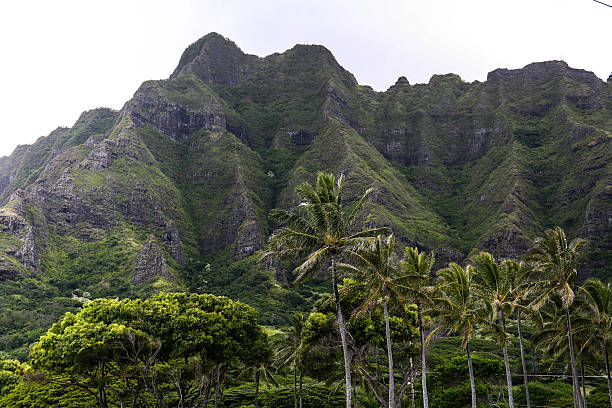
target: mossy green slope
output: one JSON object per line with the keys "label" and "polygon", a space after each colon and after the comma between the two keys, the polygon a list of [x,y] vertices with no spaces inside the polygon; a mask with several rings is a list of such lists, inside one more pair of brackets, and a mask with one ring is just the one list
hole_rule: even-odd
{"label": "mossy green slope", "polygon": [[[302,309],[317,296],[308,289],[290,288],[281,272],[258,264],[254,254],[262,248],[272,227],[266,215],[271,208],[295,206],[294,188],[301,182],[312,180],[318,170],[347,176],[346,195],[349,201],[369,186],[375,189],[362,223],[390,226],[403,243],[437,251],[438,260],[463,260],[477,248],[503,256],[520,257],[532,239],[546,228],[561,224],[571,237],[583,236],[591,240],[583,271],[608,277],[612,274],[612,86],[586,71],[576,70],[559,61],[532,64],[520,70],[494,70],[484,82],[465,83],[455,74],[434,75],[428,84],[411,85],[403,78],[383,93],[358,84],[324,46],[298,45],[285,52],[262,58],[244,53],[231,41],[213,32],[188,47],[170,79],[144,82],[120,112],[100,108],[84,113],[71,129],[59,129],[30,146],[19,146],[9,158],[0,158],[1,243],[0,290],[3,311],[36,310],[35,302],[19,303],[31,286],[59,300],[48,300],[44,321],[55,318],[59,310],[77,307],[71,296],[143,296],[162,289],[209,291],[234,297],[261,308],[264,321],[273,325],[287,320],[287,306]],[[7,350],[20,350],[34,337],[27,315],[17,324],[0,327]],[[133,285],[136,271],[150,271],[145,286]],[[30,334],[19,338],[20,329]]]}

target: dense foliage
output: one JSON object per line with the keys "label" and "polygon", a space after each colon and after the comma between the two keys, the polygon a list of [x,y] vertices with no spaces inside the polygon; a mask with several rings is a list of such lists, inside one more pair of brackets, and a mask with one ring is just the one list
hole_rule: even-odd
{"label": "dense foliage", "polygon": [[[608,348],[612,330],[612,288],[593,278],[580,287],[576,279],[583,240],[568,241],[562,228],[548,230],[534,241],[523,262],[505,259],[499,261],[486,251],[474,255],[465,266],[453,262],[429,278],[435,257],[409,247],[401,259],[394,250],[394,238],[384,229],[360,230],[350,227],[367,201],[367,193],[347,211],[342,206],[342,180],[320,172],[315,189],[306,183],[298,188],[301,214],[278,210],[274,215],[282,227],[271,235],[270,251],[264,257],[290,256],[299,263],[294,272],[298,283],[323,271],[332,273],[332,294],[320,293],[307,314],[293,314],[290,326],[275,329],[258,326],[258,311],[243,303],[214,295],[183,292],[165,293],[139,298],[97,298],[75,289],[70,300],[75,311],[64,314],[29,350],[28,361],[0,360],[0,405],[19,408],[76,407],[263,407],[398,407],[421,404],[425,407],[540,406],[612,407],[612,382],[609,375]],[[585,382],[585,374],[609,379],[607,391],[601,382]],[[257,261],[244,261],[245,273],[258,267]],[[203,272],[212,280],[216,279],[208,263]],[[542,381],[529,381],[528,374],[538,372]],[[297,302],[295,309],[304,309],[306,302]],[[563,381],[566,372],[572,384]]]}

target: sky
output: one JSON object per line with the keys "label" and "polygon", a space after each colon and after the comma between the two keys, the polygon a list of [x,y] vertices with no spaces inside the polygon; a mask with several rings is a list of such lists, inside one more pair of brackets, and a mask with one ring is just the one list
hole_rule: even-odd
{"label": "sky", "polygon": [[0,1],[0,156],[9,155],[18,144],[29,144],[60,126],[71,127],[83,111],[104,106],[119,110],[145,80],[167,78],[176,66],[184,49],[203,35],[215,31],[233,40],[244,52],[261,56],[283,51],[297,44],[322,44],[331,50],[340,64],[354,74],[359,83],[384,91],[403,75],[412,83],[426,83],[433,74],[456,73],[466,81],[485,80],[488,72],[498,68],[520,68],[535,61],[564,60],[572,67],[590,70],[605,81],[612,71],[612,8],[589,0],[420,0],[300,0],[198,0],[76,0]]}

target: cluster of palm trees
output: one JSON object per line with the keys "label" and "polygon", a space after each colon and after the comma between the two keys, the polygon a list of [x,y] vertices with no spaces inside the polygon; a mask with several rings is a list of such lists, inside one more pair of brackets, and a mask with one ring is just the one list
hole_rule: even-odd
{"label": "cluster of palm trees", "polygon": [[[482,252],[470,258],[470,264],[463,266],[453,263],[438,271],[436,279],[432,280],[434,253],[427,254],[415,248],[406,248],[403,259],[397,260],[393,236],[387,228],[373,228],[355,231],[354,227],[371,191],[367,190],[350,208],[344,206],[342,193],[344,177],[335,178],[332,174],[318,173],[315,187],[305,182],[296,189],[300,202],[295,210],[272,210],[271,217],[282,226],[271,235],[267,255],[301,262],[295,270],[298,283],[313,277],[326,266],[330,268],[337,323],[344,357],[344,374],[347,408],[352,407],[351,355],[349,351],[350,338],[341,305],[338,285],[340,277],[350,277],[366,284],[369,294],[356,312],[381,305],[385,318],[388,367],[388,407],[394,408],[402,403],[396,399],[393,353],[389,321],[389,309],[402,310],[407,303],[416,304],[418,329],[420,336],[422,400],[424,407],[428,407],[426,352],[427,340],[442,332],[460,335],[467,357],[473,408],[477,402],[470,341],[478,330],[490,330],[500,339],[505,363],[508,406],[514,408],[512,381],[508,352],[509,335],[505,323],[512,317],[516,317],[527,406],[531,407],[521,325],[522,317],[528,316],[541,329],[537,339],[543,350],[557,356],[569,354],[575,408],[586,408],[586,393],[580,391],[576,360],[586,352],[604,353],[612,408],[612,394],[607,355],[608,341],[612,332],[612,287],[590,278],[582,287],[576,285],[578,256],[586,241],[577,238],[568,244],[564,231],[559,227],[545,232],[544,236],[536,239],[523,261],[497,260],[489,253]],[[432,327],[426,340],[424,325],[425,316]],[[291,354],[284,353],[286,361],[291,361]]]}

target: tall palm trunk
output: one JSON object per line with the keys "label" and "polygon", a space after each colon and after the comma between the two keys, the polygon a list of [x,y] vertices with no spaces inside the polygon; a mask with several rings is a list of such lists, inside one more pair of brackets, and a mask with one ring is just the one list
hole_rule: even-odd
{"label": "tall palm trunk", "polygon": [[[507,384],[509,408],[514,408],[514,404],[512,384],[512,378],[509,361],[507,343],[505,340],[503,343],[503,351],[505,366]],[[499,309],[500,315],[500,321],[504,334],[507,334],[506,329],[504,317],[502,309]]]}
{"label": "tall palm trunk", "polygon": [[346,330],[342,313],[339,295],[337,285],[337,278],[336,261],[333,255],[331,259],[332,273],[332,284],[336,306],[337,318],[341,339],[343,351],[345,373],[346,395],[346,407],[351,408],[351,382],[350,359],[346,335]]}
{"label": "tall palm trunk", "polygon": [[477,402],[475,386],[474,374],[471,356],[471,353],[469,343],[469,339],[466,344],[467,357],[468,361],[468,367],[470,379],[471,392],[472,408],[477,408]]}
{"label": "tall palm trunk", "polygon": [[392,347],[390,333],[390,328],[389,317],[388,313],[387,300],[385,294],[383,294],[383,309],[385,321],[385,325],[387,348],[388,359],[389,369],[389,387],[388,404],[389,408],[395,408],[395,388],[394,373],[393,364]]}
{"label": "tall palm trunk", "polygon": [[[410,357],[409,361],[410,365],[410,377],[411,397],[411,408],[415,408],[415,398],[414,377],[413,357]],[[412,344],[412,342],[409,343]]]}
{"label": "tall palm trunk", "polygon": [[296,371],[296,367],[295,363],[293,368],[294,380],[294,408],[297,408],[297,376]]}
{"label": "tall palm trunk", "polygon": [[300,373],[299,390],[299,408],[302,408],[303,400],[303,390],[302,386],[303,382],[303,373],[300,369]]}
{"label": "tall palm trunk", "polygon": [[418,323],[420,335],[421,357],[421,363],[422,367],[421,369],[422,383],[423,405],[424,408],[429,408],[428,401],[427,381],[426,383],[427,375],[426,359],[425,346],[424,333],[422,319],[421,302],[417,302],[417,311]]}
{"label": "tall palm trunk", "polygon": [[612,408],[612,381],[610,375],[610,370],[609,365],[608,354],[607,345],[604,338],[604,347],[605,363],[606,373],[608,385],[610,404],[611,408]]}
{"label": "tall palm trunk", "polygon": [[214,408],[218,408],[220,389],[220,377],[221,365],[218,365],[216,371],[215,391],[214,404]]}
{"label": "tall palm trunk", "polygon": [[[522,333],[521,328],[521,314],[519,309],[517,312],[517,316],[518,332],[520,348],[523,376],[525,391],[526,402],[527,408],[531,408],[529,389],[529,385],[526,366],[525,356]],[[612,391],[611,394],[611,408],[612,408]]]}
{"label": "tall palm trunk", "polygon": [[587,398],[585,381],[584,370],[584,364],[581,358],[581,376],[582,380],[583,398],[583,407],[586,408],[587,408]]}
{"label": "tall palm trunk", "polygon": [[260,372],[258,368],[256,371],[255,378],[256,376],[256,383],[255,402],[255,408],[259,408],[259,388],[260,376]]}
{"label": "tall palm trunk", "polygon": [[574,406],[579,408],[583,408],[582,400],[578,383],[578,379],[575,358],[571,321],[569,307],[566,310],[566,316],[568,328],[568,336],[570,355],[570,359],[572,374],[573,389],[574,401]]}

